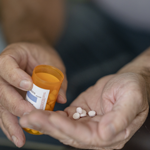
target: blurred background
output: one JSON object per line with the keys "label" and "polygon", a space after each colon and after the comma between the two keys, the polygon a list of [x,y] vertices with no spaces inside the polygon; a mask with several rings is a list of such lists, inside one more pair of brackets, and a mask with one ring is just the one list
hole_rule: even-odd
{"label": "blurred background", "polygon": [[[65,105],[56,104],[55,110],[62,110],[70,104],[78,95],[89,87],[95,84],[96,81],[103,76],[115,73],[122,67],[129,62],[149,46],[149,36],[145,32],[141,31],[136,31],[132,29],[127,26],[121,24],[121,22],[115,21],[101,10],[100,10],[98,5],[88,0],[72,0],[67,3],[66,21],[66,25],[63,33],[61,37],[56,46],[57,50],[61,56],[67,68],[68,83],[68,87],[67,96],[68,101]],[[56,140],[44,135],[40,136],[29,135],[29,134],[25,132],[27,140],[26,145],[21,149],[51,149],[55,150],[72,149],[71,147],[65,146]],[[149,150],[150,148],[150,118],[148,117],[145,123],[125,146],[122,150]],[[0,130],[0,149],[16,149],[6,138],[4,134]],[[0,27],[0,51],[2,51],[7,45],[3,31]]]}

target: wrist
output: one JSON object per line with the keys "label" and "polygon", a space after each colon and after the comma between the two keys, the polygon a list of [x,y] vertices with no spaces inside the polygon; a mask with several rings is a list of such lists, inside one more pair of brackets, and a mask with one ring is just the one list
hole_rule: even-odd
{"label": "wrist", "polygon": [[131,62],[126,65],[117,72],[117,74],[126,73],[134,73],[134,74],[139,76],[142,78],[139,78],[141,85],[141,87],[146,88],[146,96],[148,100],[149,104],[150,102],[150,71],[148,67],[144,67],[141,65],[139,65],[136,61],[132,61],[134,62]]}

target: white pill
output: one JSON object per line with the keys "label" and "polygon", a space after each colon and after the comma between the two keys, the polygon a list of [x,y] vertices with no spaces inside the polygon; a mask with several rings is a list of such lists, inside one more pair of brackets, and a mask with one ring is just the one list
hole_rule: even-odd
{"label": "white pill", "polygon": [[80,116],[81,117],[85,117],[87,115],[85,110],[83,108],[82,113]]}
{"label": "white pill", "polygon": [[82,114],[86,114],[86,112],[83,108],[82,113]]}
{"label": "white pill", "polygon": [[73,119],[79,119],[80,118],[80,114],[78,113],[74,113],[73,115]]}
{"label": "white pill", "polygon": [[88,115],[85,114],[81,114],[80,117],[84,117]]}
{"label": "white pill", "polygon": [[81,114],[82,112],[82,108],[81,107],[77,107],[76,110],[76,112]]}
{"label": "white pill", "polygon": [[89,111],[88,114],[90,117],[94,117],[96,114],[96,112],[94,111]]}

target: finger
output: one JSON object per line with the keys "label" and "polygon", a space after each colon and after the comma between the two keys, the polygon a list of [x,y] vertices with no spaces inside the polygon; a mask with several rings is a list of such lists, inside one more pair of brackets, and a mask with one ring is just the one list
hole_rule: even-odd
{"label": "finger", "polygon": [[102,146],[105,147],[113,147],[114,149],[118,149],[116,147],[123,145],[122,146],[129,140],[126,136],[128,134],[127,131],[127,130],[123,130],[125,131],[122,131],[115,136],[114,136],[112,140],[108,141],[103,141],[103,139],[101,140],[102,142]]}
{"label": "finger", "polygon": [[43,133],[51,136],[59,140],[65,140],[67,139],[68,141],[68,137],[63,134],[57,130],[56,129],[48,120],[49,116],[53,114],[53,113],[57,113],[61,116],[66,116],[66,113],[61,111],[57,112],[44,111],[40,110],[37,110],[33,111],[29,114],[25,115],[22,117],[21,117],[19,121],[22,127],[27,128],[33,127],[32,128],[39,131]]}
{"label": "finger", "polygon": [[113,143],[116,142],[122,142],[122,140],[124,144],[133,136],[138,129],[142,126],[146,119],[149,109],[147,107],[147,109],[138,115],[136,117],[132,122],[125,130],[120,133],[115,137],[112,139],[114,140]]}
{"label": "finger", "polygon": [[[56,130],[62,133],[66,136],[73,140],[74,141],[85,144],[89,145],[92,133],[91,135],[91,131],[92,132],[89,128],[88,126],[87,126],[83,123],[72,120],[70,118],[62,116],[58,114],[55,113],[51,115],[50,114],[49,119],[50,123],[55,127],[55,131],[52,132],[55,132]],[[68,144],[71,145],[72,145],[72,143]]]}
{"label": "finger", "polygon": [[13,115],[7,111],[4,111],[1,116],[1,119],[4,127],[9,134],[11,138],[11,139],[16,146],[18,147],[22,147],[25,143],[25,136],[22,129],[18,123],[18,121],[17,117]]}
{"label": "finger", "polygon": [[113,139],[113,137],[122,131],[126,129],[140,112],[141,111],[142,101],[142,97],[137,93],[132,91],[132,94],[130,91],[126,93],[125,92],[123,96],[120,96],[116,103],[111,111],[105,114],[104,115],[99,125],[99,133],[102,139],[106,141]]}
{"label": "finger", "polygon": [[[79,137],[79,135],[81,136],[82,134],[86,136],[89,133],[85,131],[86,127],[81,128],[81,131],[77,131],[76,129],[76,125],[73,123],[76,121],[70,122],[71,121],[68,117],[65,116],[65,115],[54,112],[47,112],[39,110],[35,110],[28,115],[23,116],[20,120],[20,124],[24,127],[28,127],[33,126],[33,128],[39,130],[43,133],[47,134],[59,140],[65,144],[70,145],[77,147],[79,147],[79,145],[78,143],[82,143],[83,141],[89,137],[89,138],[92,136],[88,136],[85,138]],[[53,118],[55,118],[60,121],[58,122],[52,122]],[[75,136],[78,140],[76,140],[73,138],[71,138]],[[70,120],[69,122],[66,122],[67,118]],[[56,123],[59,123],[59,125],[54,124]],[[58,128],[58,126],[61,126],[61,128]],[[79,127],[80,129],[80,124]],[[79,142],[78,141],[79,139]]]}
{"label": "finger", "polygon": [[103,144],[100,140],[98,136],[97,135],[98,124],[97,122],[89,121],[90,120],[82,122],[78,121],[72,120],[71,119],[67,117],[59,116],[59,115],[55,113],[56,114],[51,115],[49,118],[50,123],[55,127],[53,131],[55,134],[55,131],[59,132],[65,135],[71,139],[70,141],[68,140],[66,144],[63,140],[62,142],[65,144],[70,145],[74,147],[88,149],[104,149],[106,148],[102,148]]}
{"label": "finger", "polygon": [[[98,138],[96,137],[93,139],[92,135],[96,135],[94,134],[90,134],[90,137],[88,133],[92,132],[92,129],[90,129],[82,123],[82,124],[80,123],[76,124],[73,120],[73,122],[62,112],[57,113],[55,112],[51,112],[39,110],[35,110],[29,114],[22,117],[21,116],[20,123],[22,126],[23,127],[34,127],[32,128],[38,130],[41,132],[49,135],[59,140],[63,143],[69,145],[80,148],[85,148],[89,149],[89,147],[91,148],[99,149],[98,146],[94,146],[94,142],[90,140],[93,140],[99,142]],[[57,119],[57,121],[54,121],[53,118]],[[69,123],[68,121],[66,122],[67,117],[69,120]],[[94,125],[94,129],[97,129],[96,125],[95,127]],[[92,143],[92,147],[89,146],[91,146],[90,144]],[[80,131],[76,131],[79,130],[80,128]],[[83,128],[81,127],[82,125],[83,127]]]}
{"label": "finger", "polygon": [[67,117],[67,113],[63,111],[54,111],[57,113],[63,116]]}
{"label": "finger", "polygon": [[16,87],[17,88],[27,91],[32,89],[32,80],[30,76],[20,68],[19,64],[23,63],[23,60],[19,59],[21,57],[17,58],[19,57],[16,58],[13,56],[3,54],[3,55],[0,56],[0,70],[3,70],[1,71],[0,72],[0,76],[10,84]]}
{"label": "finger", "polygon": [[121,142],[123,145],[123,143],[125,144],[128,140],[129,142],[129,140],[142,125],[144,122],[145,122],[148,110],[145,111],[147,112],[143,112],[135,117],[135,118],[127,128],[119,133],[115,136],[114,136],[112,141],[111,139],[111,143],[115,145],[117,145],[117,143]]}
{"label": "finger", "polygon": [[0,118],[0,127],[4,133],[10,141],[12,140],[11,137],[8,132],[5,128]]}
{"label": "finger", "polygon": [[34,109],[36,109],[31,104],[23,99],[21,95],[17,92],[16,91],[13,87],[9,85],[4,82],[2,84],[2,80],[1,79],[0,85],[1,89],[0,94],[0,104],[6,109],[16,116],[22,117],[21,116],[25,113],[29,112]]}
{"label": "finger", "polygon": [[63,104],[67,102],[66,94],[67,88],[67,81],[66,77],[65,77],[60,89],[58,94],[57,101],[58,103],[62,103]]}

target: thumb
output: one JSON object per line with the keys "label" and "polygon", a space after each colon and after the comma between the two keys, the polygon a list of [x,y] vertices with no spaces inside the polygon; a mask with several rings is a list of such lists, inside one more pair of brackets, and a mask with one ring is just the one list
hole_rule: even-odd
{"label": "thumb", "polygon": [[120,132],[125,130],[131,123],[141,111],[142,109],[142,97],[139,93],[141,92],[127,91],[129,92],[124,93],[124,95],[120,96],[116,101],[111,111],[110,111],[103,116],[101,121],[99,124],[99,133],[102,139],[107,141],[113,139],[115,135],[119,134]]}

